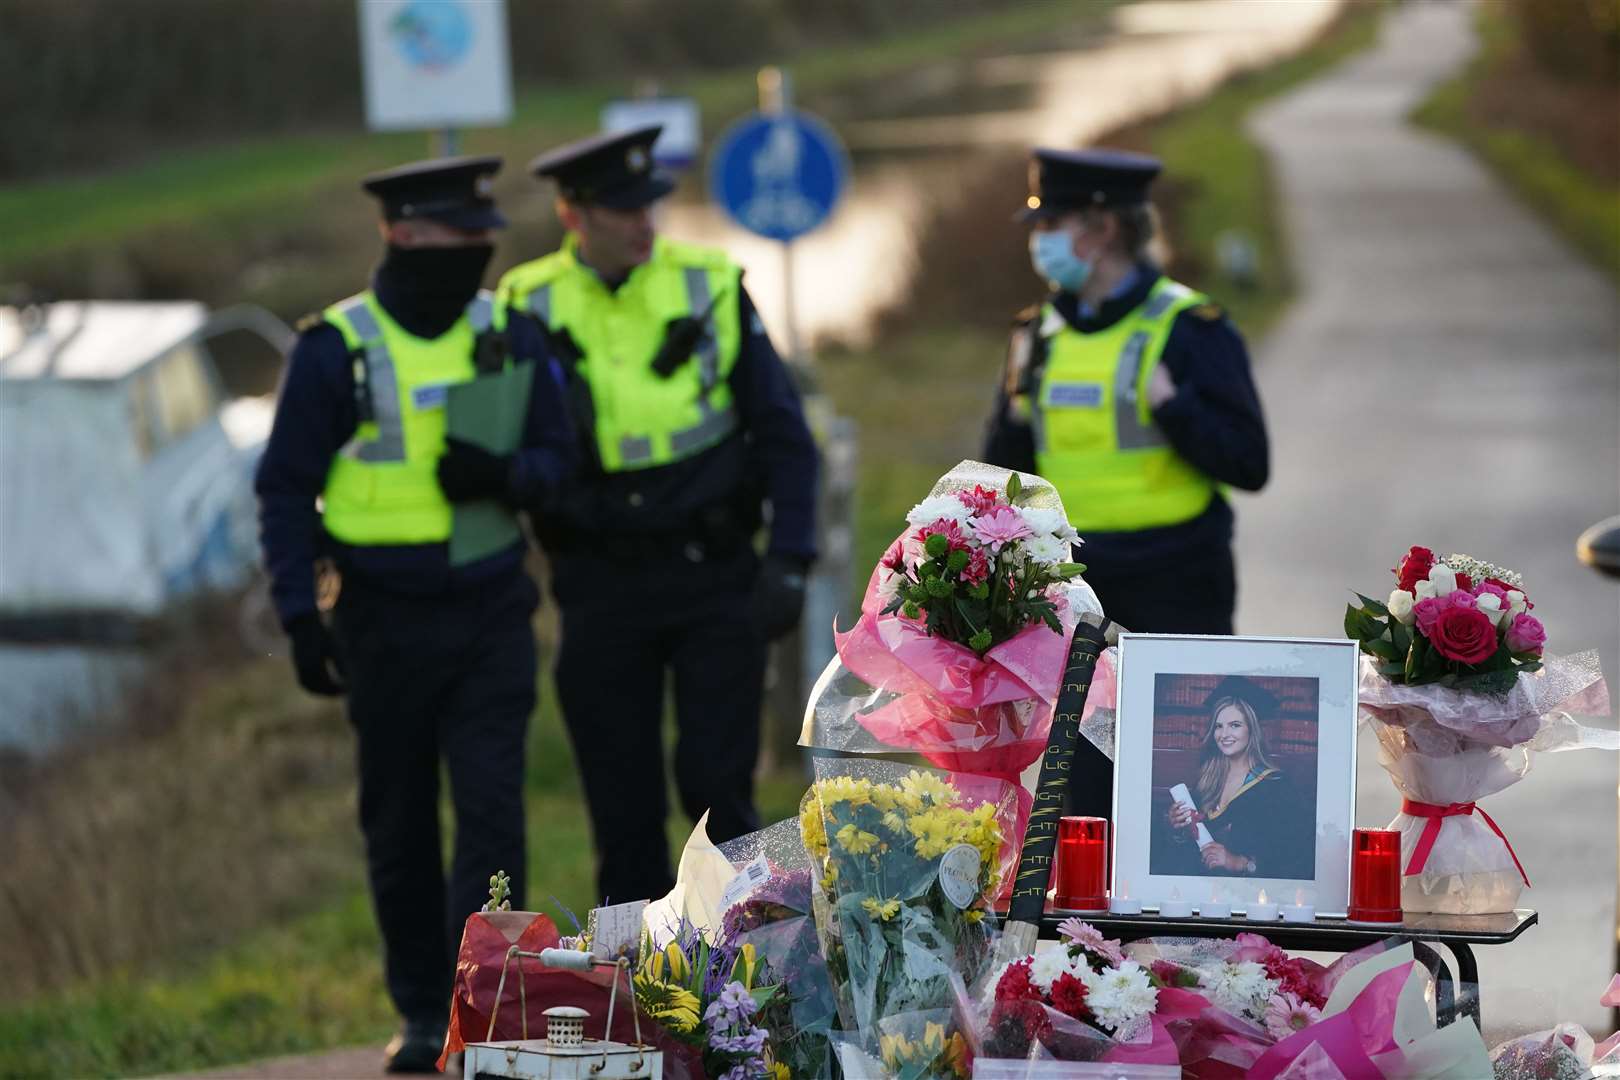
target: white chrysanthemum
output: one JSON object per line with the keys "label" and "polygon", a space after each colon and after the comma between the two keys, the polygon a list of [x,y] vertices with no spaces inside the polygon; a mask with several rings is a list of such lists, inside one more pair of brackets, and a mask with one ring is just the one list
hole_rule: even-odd
{"label": "white chrysanthemum", "polygon": [[981,992],[981,1000],[987,1004],[994,1003],[996,990],[1003,976],[1014,964],[1023,962],[1023,957],[1018,960],[1009,961],[1000,965],[986,981]]}
{"label": "white chrysanthemum", "polygon": [[1099,972],[1086,971],[1079,976],[1087,989],[1086,1005],[1103,1027],[1117,1032],[1130,1026],[1156,1009],[1158,989],[1152,986],[1148,973],[1136,961],[1128,960],[1116,967]]}
{"label": "white chrysanthemum", "polygon": [[1069,542],[1050,535],[1040,535],[1025,542],[1025,549],[1029,558],[1036,562],[1048,565],[1053,565],[1069,561],[1071,554],[1071,548]]}
{"label": "white chrysanthemum", "polygon": [[898,591],[905,578],[901,574],[885,570],[880,574],[878,586],[878,598],[885,607],[898,596]]}
{"label": "white chrysanthemum", "polygon": [[943,518],[966,526],[971,515],[969,508],[955,495],[942,495],[928,498],[916,505],[907,513],[906,520],[913,526],[925,526]]}
{"label": "white chrysanthemum", "polygon": [[1264,968],[1256,962],[1245,961],[1240,963],[1225,962],[1204,980],[1204,986],[1216,1004],[1232,1012],[1257,1018],[1279,983],[1267,977]]}
{"label": "white chrysanthemum", "polygon": [[1072,972],[1066,949],[1056,948],[1048,948],[1037,951],[1031,970],[1031,980],[1044,991],[1050,991],[1053,981],[1060,975]]}
{"label": "white chrysanthemum", "polygon": [[1060,511],[1053,509],[1015,507],[1037,537],[1051,536],[1066,542],[1078,541],[1079,536]]}

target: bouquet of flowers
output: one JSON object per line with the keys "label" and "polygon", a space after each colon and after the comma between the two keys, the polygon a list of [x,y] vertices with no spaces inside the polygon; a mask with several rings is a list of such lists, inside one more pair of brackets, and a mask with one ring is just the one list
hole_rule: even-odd
{"label": "bouquet of flowers", "polygon": [[1380,761],[1404,796],[1402,811],[1389,826],[1403,832],[1403,907],[1410,911],[1482,913],[1512,910],[1528,878],[1499,827],[1475,802],[1520,780],[1529,769],[1530,752],[1620,746],[1613,732],[1582,728],[1568,713],[1606,714],[1609,700],[1595,651],[1564,658],[1545,655],[1546,632],[1518,574],[1461,554],[1438,558],[1427,548],[1413,546],[1394,569],[1398,584],[1384,603],[1364,596],[1346,609],[1345,630],[1363,650],[1359,694],[1363,718],[1372,723],[1380,741]]}
{"label": "bouquet of flowers", "polygon": [[778,988],[768,984],[772,975],[749,944],[738,948],[709,943],[701,932],[687,923],[663,949],[656,948],[650,936],[644,935],[633,979],[637,1005],[677,1041],[700,1052],[704,1074],[716,1080],[753,1080],[766,1076],[765,1046],[770,1033],[755,1022],[759,1009],[773,998]]}
{"label": "bouquet of flowers", "polygon": [[721,852],[740,869],[723,915],[719,941],[731,949],[750,950],[774,972],[792,973],[762,1007],[757,1022],[770,1031],[766,1055],[772,1066],[797,1080],[816,1080],[831,1077],[834,1066],[829,1038],[838,1024],[837,1008],[812,913],[811,869],[797,820],[788,820],[720,845]]}
{"label": "bouquet of flowers", "polygon": [[844,1076],[863,1080],[968,1080],[971,1074],[971,1051],[962,1033],[957,1029],[951,1009],[903,1013],[882,1018],[878,1023],[877,1046],[875,1050],[854,1039],[837,1035],[834,1042]]}
{"label": "bouquet of flowers", "polygon": [[[857,623],[849,632],[835,634],[838,656],[818,680],[807,709],[801,744],[853,753],[913,751],[940,768],[1003,778],[1012,783],[1044,750],[1072,632],[1080,613],[1102,611],[1093,592],[1078,576],[1084,567],[1069,560],[1078,537],[1067,521],[1055,489],[1039,478],[965,461],[940,480],[907,517],[908,528],[896,538],[871,576]],[[1111,665],[1101,665],[1092,697],[1111,703]],[[1021,836],[1031,801],[1023,794],[1009,831]]]}
{"label": "bouquet of flowers", "polygon": [[871,1050],[878,1048],[879,1021],[899,1014],[950,1008],[954,1001],[953,976],[968,984],[977,980],[990,960],[992,932],[987,900],[999,886],[1002,871],[1003,819],[1013,800],[1006,783],[963,775],[948,780],[939,774],[886,762],[819,759],[816,781],[801,803],[800,826],[804,845],[812,860],[816,891],[813,904],[818,933],[835,994],[842,1028]]}
{"label": "bouquet of flowers", "polygon": [[985,994],[990,1007],[983,1054],[993,1058],[1024,1058],[1048,1055],[1059,1060],[1176,1064],[1175,1044],[1152,1027],[1160,990],[1152,972],[1127,956],[1118,941],[1105,939],[1094,927],[1072,917],[1059,926],[1060,945],[1008,963],[986,983]]}

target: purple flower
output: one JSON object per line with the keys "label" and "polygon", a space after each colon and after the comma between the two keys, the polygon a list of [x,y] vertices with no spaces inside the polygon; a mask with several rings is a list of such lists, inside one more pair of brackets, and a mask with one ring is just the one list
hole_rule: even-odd
{"label": "purple flower", "polygon": [[1506,643],[1510,651],[1517,653],[1532,653],[1540,655],[1544,648],[1546,637],[1544,626],[1537,618],[1526,613],[1521,613],[1513,618],[1506,635]]}

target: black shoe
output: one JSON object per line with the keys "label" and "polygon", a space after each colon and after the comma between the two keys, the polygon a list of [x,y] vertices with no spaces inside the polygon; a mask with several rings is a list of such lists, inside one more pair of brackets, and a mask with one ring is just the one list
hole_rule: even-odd
{"label": "black shoe", "polygon": [[439,1021],[415,1021],[407,1020],[401,1030],[391,1041],[385,1049],[386,1060],[385,1071],[394,1074],[406,1073],[411,1074],[437,1073],[439,1058],[444,1046],[446,1034],[446,1024]]}

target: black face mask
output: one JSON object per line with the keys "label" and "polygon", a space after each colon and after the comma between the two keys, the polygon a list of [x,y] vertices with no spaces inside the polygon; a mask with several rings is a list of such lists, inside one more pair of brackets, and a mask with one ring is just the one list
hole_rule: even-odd
{"label": "black face mask", "polygon": [[436,337],[453,324],[478,291],[494,250],[493,245],[406,248],[389,245],[384,259],[375,273],[375,286],[378,298],[391,315],[406,329],[419,336]]}

